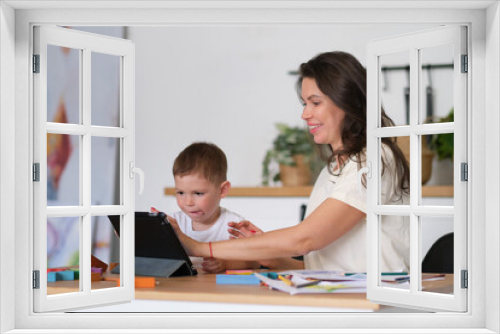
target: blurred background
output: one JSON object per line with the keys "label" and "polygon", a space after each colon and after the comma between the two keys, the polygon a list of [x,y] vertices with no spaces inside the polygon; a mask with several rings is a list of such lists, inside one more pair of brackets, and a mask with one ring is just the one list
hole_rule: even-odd
{"label": "blurred background", "polygon": [[[195,141],[207,141],[216,144],[226,153],[228,160],[228,178],[233,187],[261,187],[264,156],[278,134],[275,124],[282,123],[303,128],[302,109],[295,87],[298,66],[321,52],[338,50],[352,53],[365,66],[367,43],[371,40],[433,28],[428,26],[297,25],[273,25],[254,25],[134,27],[71,27],[80,30],[129,39],[135,44],[136,54],[136,164],[146,173],[144,193],[136,196],[136,211],[147,211],[153,206],[166,212],[178,211],[174,196],[166,195],[166,189],[174,186],[171,169],[174,159],[186,146]],[[249,196],[224,198],[221,205],[242,215],[266,231],[299,223],[303,205],[307,204],[308,195],[267,197]],[[425,53],[421,63],[435,65],[423,69],[422,85],[428,93],[422,102],[430,112],[428,121],[436,122],[448,115],[453,108],[452,69],[448,66],[452,61],[453,50],[444,48]],[[398,125],[405,124],[409,81],[407,68],[409,59],[404,53],[382,59],[382,105]],[[118,143],[111,141],[97,142],[92,157],[92,171],[101,176],[92,185],[92,204],[117,204],[115,186],[117,175]],[[104,57],[94,59],[98,67],[91,73],[101,82],[91,99],[100,99],[106,110],[92,112],[92,118],[101,117],[112,123],[118,114],[119,84],[119,62]],[[71,192],[78,178],[70,177],[72,166],[78,158],[78,140],[60,137],[53,147],[62,157],[52,170],[58,173],[57,186],[49,196],[49,205],[60,205],[79,195]],[[49,267],[71,265],[74,259],[78,260],[78,245],[70,237],[79,224],[60,223],[55,219],[49,222]],[[106,217],[93,217],[93,255],[108,263],[117,261],[116,239]],[[431,158],[432,171],[425,185],[452,185],[452,159],[440,159],[436,153]],[[422,246],[423,255],[438,237],[452,230],[453,222],[438,224],[429,221]],[[72,98],[67,85],[56,85],[50,118],[61,117],[60,94],[66,94],[66,102]],[[78,69],[77,64],[66,56],[67,67],[51,80],[60,81],[62,77]],[[433,205],[453,205],[453,198],[431,196],[424,200]],[[71,123],[71,107],[66,106],[66,116]],[[280,181],[272,182],[270,186],[281,187]],[[56,50],[62,60],[63,50]],[[62,61],[54,55],[54,62]]]}

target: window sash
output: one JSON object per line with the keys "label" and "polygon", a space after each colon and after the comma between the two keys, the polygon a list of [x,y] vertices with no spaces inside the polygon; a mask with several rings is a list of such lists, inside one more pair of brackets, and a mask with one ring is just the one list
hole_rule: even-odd
{"label": "window sash", "polygon": [[[371,163],[371,176],[368,180],[367,200],[368,204],[367,223],[368,245],[368,279],[367,284],[368,298],[381,304],[394,305],[430,310],[467,311],[467,290],[461,288],[460,272],[467,269],[467,235],[467,183],[460,181],[460,162],[467,162],[467,130],[466,126],[467,90],[467,76],[460,72],[462,54],[467,54],[465,39],[466,27],[451,26],[369,42],[368,47],[367,148],[369,165]],[[378,205],[380,190],[380,138],[392,136],[410,136],[410,170],[419,170],[420,157],[419,135],[453,132],[455,137],[454,148],[454,207],[445,207],[423,206],[418,204],[421,196],[421,175],[414,173],[410,175],[410,204],[399,207]],[[419,247],[421,240],[419,229],[419,216],[454,216],[454,294],[450,296],[434,294],[419,290],[421,285],[421,267],[419,259]],[[421,91],[420,80],[421,76],[419,50],[447,44],[454,44],[454,101],[455,119],[454,123],[428,124],[419,124],[419,110]],[[386,288],[379,286],[379,241],[381,237],[379,230],[379,217],[384,214],[397,215],[405,215],[410,217],[410,290]],[[410,122],[409,126],[380,127],[380,112],[382,104],[379,93],[380,89],[379,58],[384,55],[404,51],[410,51]]]}
{"label": "window sash", "polygon": [[[34,183],[34,270],[40,270],[40,289],[34,289],[34,312],[60,311],[127,301],[133,300],[134,292],[134,233],[134,180],[128,177],[128,166],[134,155],[134,89],[133,85],[134,69],[134,46],[130,41],[55,27],[42,26],[35,27],[34,44],[34,53],[40,55],[40,73],[33,74],[34,90],[34,162],[40,163],[40,182]],[[80,107],[80,124],[72,124],[47,122],[47,45],[62,46],[80,50]],[[47,296],[47,223],[47,217],[78,217],[79,231],[79,261],[80,267],[79,292]],[[47,146],[46,135],[53,133],[75,135],[79,136],[79,204],[74,206],[47,207],[47,155]],[[117,214],[122,215],[120,249],[121,277],[121,285],[115,288],[91,290],[91,215]],[[122,124],[116,128],[91,125],[91,52],[96,52],[119,56],[121,60],[121,100],[119,113]],[[91,139],[94,136],[118,138],[120,142],[120,196],[122,205],[91,206]]]}

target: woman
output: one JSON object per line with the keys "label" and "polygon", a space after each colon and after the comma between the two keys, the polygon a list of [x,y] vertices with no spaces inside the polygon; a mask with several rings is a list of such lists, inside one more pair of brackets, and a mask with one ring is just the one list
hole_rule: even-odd
{"label": "woman", "polygon": [[[357,171],[366,164],[366,71],[352,55],[342,52],[327,52],[319,55],[300,66],[300,75],[297,86],[303,105],[302,119],[306,122],[321,157],[328,162],[318,178],[311,194],[305,220],[296,226],[264,233],[248,221],[237,223],[230,223],[230,227],[237,229],[232,240],[207,244],[197,242],[178,232],[181,241],[190,255],[217,258],[227,260],[259,260],[263,265],[275,268],[340,270],[362,272],[366,271],[366,191],[360,194],[357,187]],[[408,204],[409,166],[402,153],[392,138],[383,138],[382,143],[382,167],[380,204]],[[381,271],[407,270],[409,262],[409,225],[406,217],[396,216],[383,216],[382,220]],[[382,111],[381,126],[392,126],[394,122]],[[210,272],[215,270],[208,260],[204,269]],[[304,255],[303,262],[290,257]]]}

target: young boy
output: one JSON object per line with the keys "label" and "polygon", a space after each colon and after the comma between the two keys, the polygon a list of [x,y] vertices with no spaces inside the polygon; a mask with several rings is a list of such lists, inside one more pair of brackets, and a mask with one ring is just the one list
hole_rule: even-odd
{"label": "young boy", "polygon": [[[204,242],[212,242],[230,239],[227,222],[240,222],[244,218],[220,206],[221,199],[226,197],[231,186],[227,178],[227,160],[223,151],[214,144],[201,142],[197,142],[190,145],[181,152],[174,161],[173,171],[175,186],[175,196],[179,207],[181,211],[170,214],[177,222],[181,230],[190,237],[196,240]],[[238,269],[256,268],[260,266],[255,262],[241,261],[224,261],[213,258],[203,258],[202,269],[207,272],[221,272],[227,269]]]}

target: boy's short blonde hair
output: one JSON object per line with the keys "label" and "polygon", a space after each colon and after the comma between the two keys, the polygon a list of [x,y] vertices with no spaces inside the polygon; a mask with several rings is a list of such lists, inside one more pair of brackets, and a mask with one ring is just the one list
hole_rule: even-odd
{"label": "boy's short blonde hair", "polygon": [[184,176],[190,174],[198,174],[214,184],[218,185],[227,180],[227,161],[226,156],[222,150],[214,144],[205,142],[196,142],[185,148],[177,157],[174,162],[173,169],[173,176]]}

